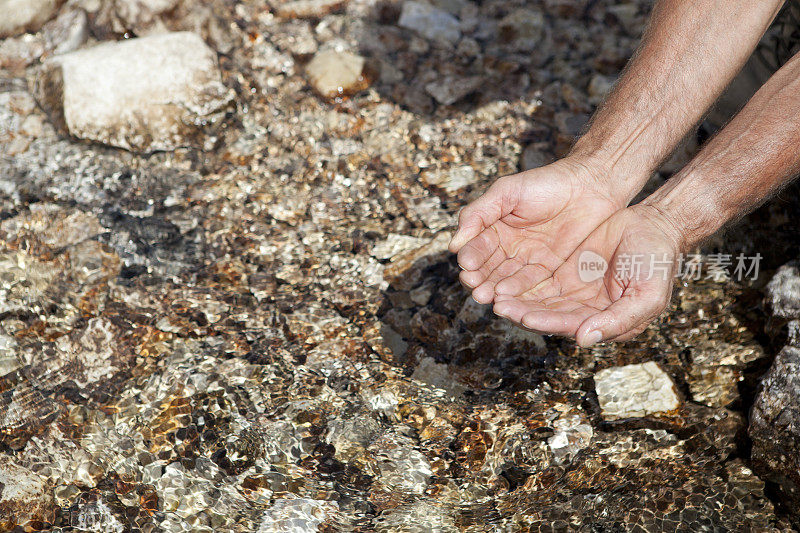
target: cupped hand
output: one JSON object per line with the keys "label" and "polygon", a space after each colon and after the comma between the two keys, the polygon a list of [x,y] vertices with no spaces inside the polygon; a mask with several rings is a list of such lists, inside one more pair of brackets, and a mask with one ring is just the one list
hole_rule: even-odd
{"label": "cupped hand", "polygon": [[458,229],[450,244],[450,250],[458,255],[461,282],[472,290],[472,296],[478,303],[490,303],[496,299],[520,294],[551,276],[593,230],[627,203],[628,198],[616,199],[610,194],[606,175],[599,169],[583,160],[567,158],[543,167],[500,178],[484,194],[461,211]]}
{"label": "cupped hand", "polygon": [[574,337],[582,347],[606,340],[628,340],[642,332],[664,309],[669,302],[679,254],[683,246],[681,233],[667,217],[651,205],[639,204],[617,212],[590,234],[551,277],[514,295],[497,296],[494,307],[495,312],[536,331]]}

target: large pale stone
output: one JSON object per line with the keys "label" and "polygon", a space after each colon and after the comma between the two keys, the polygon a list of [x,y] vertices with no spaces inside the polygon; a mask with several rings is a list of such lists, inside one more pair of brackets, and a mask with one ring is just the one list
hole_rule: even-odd
{"label": "large pale stone", "polygon": [[175,32],[104,44],[51,58],[45,65],[37,81],[36,93],[44,108],[74,136],[137,151],[169,150],[194,143],[201,127],[219,119],[222,110],[232,98],[232,92],[222,85],[215,54],[198,35],[188,32]]}
{"label": "large pale stone", "polygon": [[0,0],[0,39],[26,31],[35,31],[55,14],[63,0]]}
{"label": "large pale stone", "polygon": [[681,403],[674,384],[670,377],[655,363],[651,361],[643,364],[635,364],[601,370],[595,374],[595,386],[603,418],[607,420],[640,417],[672,411],[678,408]]}

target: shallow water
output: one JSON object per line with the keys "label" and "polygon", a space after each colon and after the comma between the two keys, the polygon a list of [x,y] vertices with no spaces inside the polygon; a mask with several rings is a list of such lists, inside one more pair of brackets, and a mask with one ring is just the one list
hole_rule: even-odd
{"label": "shallow water", "polygon": [[[44,130],[21,153],[0,156],[0,529],[116,531],[536,531],[787,530],[790,522],[762,480],[751,472],[745,428],[755,384],[775,353],[759,303],[768,273],[797,252],[791,204],[777,202],[755,214],[708,248],[764,253],[763,281],[748,285],[707,280],[678,285],[670,310],[635,341],[587,349],[515,328],[472,300],[457,281],[458,266],[444,248],[458,209],[500,175],[516,171],[523,146],[532,142],[547,158],[562,154],[572,139],[558,124],[593,109],[585,89],[596,71],[615,76],[634,47],[646,5],[615,11],[614,2],[581,3],[562,0],[535,2],[551,24],[534,52],[479,20],[501,20],[517,4],[498,0],[476,6],[475,59],[464,49],[408,38],[396,26],[396,5],[359,2],[313,21],[273,19],[264,3],[209,2],[223,35],[203,35],[218,50],[227,39],[236,44],[220,56],[224,82],[237,92],[236,108],[221,126],[217,145],[208,152],[191,149],[141,156],[68,138],[51,127],[38,107],[26,105],[25,72],[0,71],[3,135],[32,115],[45,119]],[[599,369],[654,360],[674,381],[682,405],[666,414],[610,421],[603,418],[593,378]],[[372,88],[339,102],[323,101],[307,87],[302,64],[315,49],[339,41],[353,43],[383,67]],[[422,87],[442,75],[483,76],[480,91],[452,106],[437,105]],[[174,30],[190,23],[176,15],[164,23]]]}

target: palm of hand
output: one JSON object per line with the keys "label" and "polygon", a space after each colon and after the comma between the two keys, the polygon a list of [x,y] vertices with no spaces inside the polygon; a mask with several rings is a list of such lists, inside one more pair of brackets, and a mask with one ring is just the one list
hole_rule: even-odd
{"label": "palm of hand", "polygon": [[516,297],[553,275],[581,242],[600,224],[619,208],[614,202],[589,188],[571,176],[545,169],[511,176],[497,183],[515,199],[515,204],[497,220],[485,227],[458,252],[458,260],[463,269],[460,276],[461,282],[473,289],[473,298],[480,303],[488,303],[499,298]]}
{"label": "palm of hand", "polygon": [[[637,206],[620,211],[597,228],[550,277],[516,295],[497,295],[494,308],[497,313],[536,331],[576,337],[581,345],[588,345],[601,340],[626,340],[638,334],[664,309],[670,296],[678,247],[674,233],[645,208]],[[589,262],[604,262],[607,268],[602,275],[593,275],[597,270],[588,269]]]}

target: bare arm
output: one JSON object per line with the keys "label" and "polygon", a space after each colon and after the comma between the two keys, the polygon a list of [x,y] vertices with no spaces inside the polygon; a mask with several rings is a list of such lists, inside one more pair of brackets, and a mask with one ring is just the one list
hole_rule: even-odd
{"label": "bare arm", "polygon": [[656,208],[672,222],[682,234],[685,248],[690,248],[718,230],[729,221],[755,208],[800,171],[800,53],[779,70],[753,97],[737,116],[715,137],[709,142],[692,162],[660,189],[642,203]]}
{"label": "bare arm", "polygon": [[630,201],[677,144],[703,116],[744,64],[782,5],[783,0],[659,0],[655,6],[641,46],[605,103],[595,115],[588,131],[577,143],[572,154],[599,162],[608,177],[608,186],[613,197]]}

